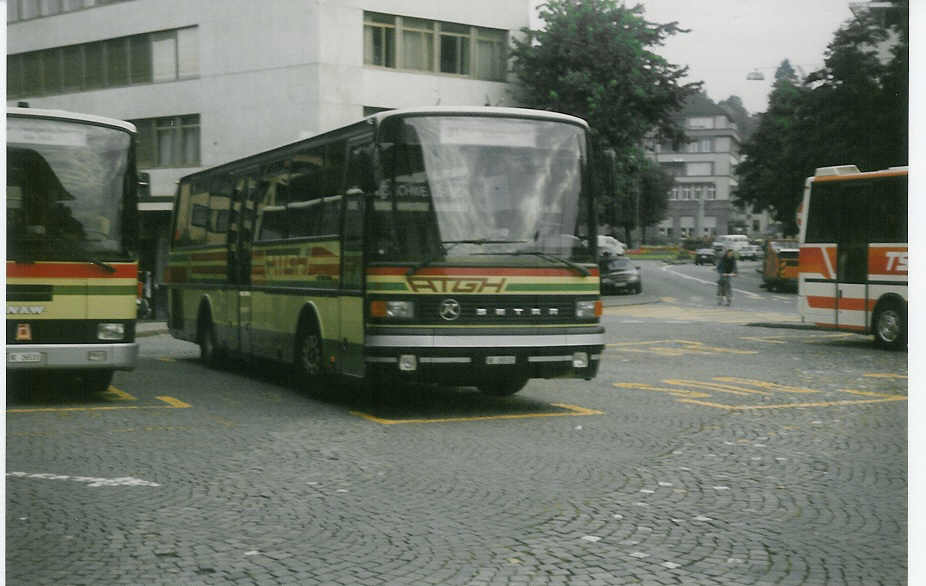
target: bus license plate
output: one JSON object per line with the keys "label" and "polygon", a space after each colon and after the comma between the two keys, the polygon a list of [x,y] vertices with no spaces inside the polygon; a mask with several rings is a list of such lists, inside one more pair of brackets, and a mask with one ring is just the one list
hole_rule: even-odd
{"label": "bus license plate", "polygon": [[7,355],[7,359],[8,363],[34,363],[41,362],[42,358],[42,354],[39,352],[9,352]]}

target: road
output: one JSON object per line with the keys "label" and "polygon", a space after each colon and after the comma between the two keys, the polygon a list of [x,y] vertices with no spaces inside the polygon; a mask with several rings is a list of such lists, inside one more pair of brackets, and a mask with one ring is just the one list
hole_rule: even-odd
{"label": "road", "polygon": [[766,293],[743,265],[733,307],[716,307],[711,268],[644,262],[644,294],[608,297],[604,316],[608,345],[594,381],[533,381],[515,397],[493,399],[468,388],[393,388],[386,401],[376,402],[332,384],[309,395],[295,390],[279,367],[237,364],[213,371],[198,363],[196,347],[161,335],[143,338],[139,369],[117,374],[109,393],[78,398],[59,385],[9,393],[7,409],[6,577],[10,584],[719,584],[906,584],[907,575],[907,354],[876,349],[867,337],[800,328],[793,296]]}

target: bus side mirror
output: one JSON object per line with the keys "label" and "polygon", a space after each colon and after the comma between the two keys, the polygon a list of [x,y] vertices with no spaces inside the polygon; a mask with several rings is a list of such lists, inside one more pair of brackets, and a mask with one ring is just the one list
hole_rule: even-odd
{"label": "bus side mirror", "polygon": [[151,198],[150,187],[150,174],[147,172],[139,172],[137,175],[137,190],[139,199],[147,198]]}

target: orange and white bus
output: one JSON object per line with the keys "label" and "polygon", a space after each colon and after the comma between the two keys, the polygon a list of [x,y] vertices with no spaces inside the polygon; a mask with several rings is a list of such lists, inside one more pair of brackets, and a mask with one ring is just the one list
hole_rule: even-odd
{"label": "orange and white bus", "polygon": [[385,111],[346,127],[184,177],[177,188],[168,271],[170,331],[176,338],[197,342],[206,364],[224,355],[252,356],[294,365],[303,384],[311,387],[328,375],[476,386],[489,394],[504,395],[519,391],[530,378],[594,378],[604,344],[596,251],[594,200],[589,189],[587,123],[565,114],[520,109],[435,107]]}
{"label": "orange and white bus", "polygon": [[27,108],[9,108],[7,113],[6,172],[6,365],[8,372],[73,371],[79,373],[87,390],[108,389],[114,370],[134,369],[138,352],[135,335],[138,264],[135,255],[137,231],[137,179],[134,144],[135,127],[126,121],[61,111]]}
{"label": "orange and white bus", "polygon": [[799,267],[799,306],[802,319],[820,327],[874,335],[877,344],[892,348],[905,348],[907,337],[908,269],[908,168],[900,167],[863,173],[854,165],[818,168],[816,174],[806,180],[802,206]]}

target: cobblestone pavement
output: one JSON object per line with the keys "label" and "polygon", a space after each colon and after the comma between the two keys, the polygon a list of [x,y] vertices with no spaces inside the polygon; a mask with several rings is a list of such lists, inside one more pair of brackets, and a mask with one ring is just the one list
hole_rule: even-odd
{"label": "cobblestone pavement", "polygon": [[624,329],[620,312],[609,317],[609,346],[596,381],[533,381],[518,395],[505,399],[487,398],[470,389],[408,389],[385,404],[296,392],[281,375],[248,373],[241,366],[212,372],[195,361],[196,348],[159,335],[144,338],[140,368],[131,373],[118,373],[109,396],[74,398],[55,387],[12,395],[7,404],[6,575],[8,584],[440,584],[493,585],[563,584],[858,585],[906,583],[906,354],[874,350],[867,339],[730,324],[681,326],[643,319],[647,328]]}

